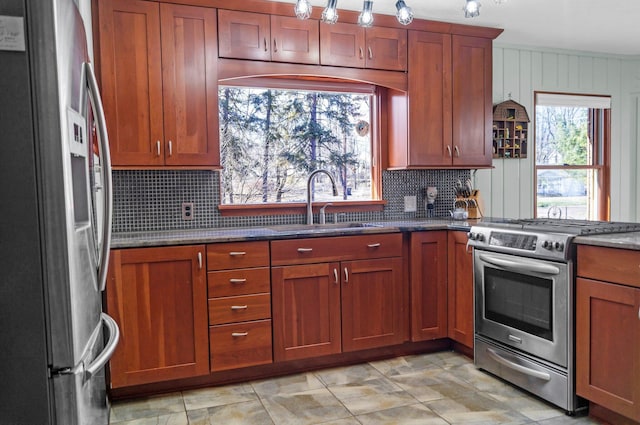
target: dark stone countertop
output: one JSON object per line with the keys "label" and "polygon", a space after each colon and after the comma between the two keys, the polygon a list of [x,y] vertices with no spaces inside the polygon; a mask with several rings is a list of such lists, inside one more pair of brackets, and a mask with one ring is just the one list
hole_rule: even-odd
{"label": "dark stone countertop", "polygon": [[586,236],[579,236],[574,238],[574,242],[578,244],[616,248],[634,250],[640,250],[640,232],[632,232],[630,233],[621,233]]}
{"label": "dark stone countertop", "polygon": [[344,223],[320,225],[308,225],[300,224],[253,227],[182,230],[114,233],[111,245],[112,249],[123,248],[147,247],[245,241],[288,239],[369,234],[406,232],[436,230],[455,230],[468,231],[470,227],[476,220],[458,221],[447,219],[419,219],[415,220],[389,221],[379,221],[359,223]]}

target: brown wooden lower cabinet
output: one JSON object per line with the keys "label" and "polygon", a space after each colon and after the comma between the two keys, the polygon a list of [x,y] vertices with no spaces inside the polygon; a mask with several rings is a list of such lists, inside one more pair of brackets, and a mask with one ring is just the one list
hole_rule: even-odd
{"label": "brown wooden lower cabinet", "polygon": [[[612,423],[640,423],[640,251],[582,245],[578,245],[576,296],[576,393],[597,405],[598,409],[592,409],[594,413],[603,412],[623,415],[619,418],[605,417]],[[628,421],[623,418],[629,418],[635,422]]]}
{"label": "brown wooden lower cabinet", "polygon": [[447,337],[447,231],[429,231],[411,233],[411,256],[410,260],[411,284],[411,315],[412,325],[411,334],[413,342]]}
{"label": "brown wooden lower cabinet", "polygon": [[473,348],[474,340],[473,273],[473,255],[471,250],[467,251],[467,237],[466,232],[458,231],[449,231],[448,236],[448,276],[447,280],[448,290],[448,337],[457,342],[471,349]]}
{"label": "brown wooden lower cabinet", "polygon": [[210,354],[211,358],[211,371],[219,371],[272,363],[272,340],[271,319],[257,321],[236,323],[215,326],[211,326],[209,332],[211,344]]}
{"label": "brown wooden lower cabinet", "polygon": [[636,421],[640,421],[640,289],[621,285],[586,279],[577,278],[576,364],[577,376],[576,386],[578,395]]}
{"label": "brown wooden lower cabinet", "polygon": [[115,388],[205,375],[209,373],[209,356],[206,281],[206,273],[201,261],[204,255],[205,246],[183,246],[175,247],[128,249],[112,250],[106,294],[107,310],[118,324],[121,334],[120,342],[110,362],[111,386]]}
{"label": "brown wooden lower cabinet", "polygon": [[[406,323],[403,305],[403,266],[400,234],[388,235],[374,235],[306,240],[272,242],[272,260],[281,264],[291,260],[294,265],[272,266],[272,298],[274,345],[274,361],[293,360],[399,344],[403,342]],[[325,261],[309,264],[294,264],[313,262],[315,258],[327,258],[332,249],[336,259],[370,256],[374,258],[348,261]],[[388,258],[375,258],[383,252],[394,252],[399,256]],[[305,256],[298,258],[301,251]]]}

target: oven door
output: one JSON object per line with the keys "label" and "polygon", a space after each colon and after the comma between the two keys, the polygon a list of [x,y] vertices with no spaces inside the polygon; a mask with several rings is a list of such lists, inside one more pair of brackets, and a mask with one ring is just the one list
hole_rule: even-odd
{"label": "oven door", "polygon": [[569,285],[571,281],[571,270],[570,263],[560,263],[476,249],[474,255],[475,331],[476,335],[480,335],[566,368],[568,364],[568,339],[571,323],[569,315],[572,307],[569,295]]}

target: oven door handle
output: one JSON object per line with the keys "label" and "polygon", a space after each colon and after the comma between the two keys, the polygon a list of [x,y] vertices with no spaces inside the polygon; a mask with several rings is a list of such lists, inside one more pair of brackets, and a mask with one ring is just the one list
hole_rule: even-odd
{"label": "oven door handle", "polygon": [[522,259],[518,261],[514,261],[501,258],[497,258],[486,254],[479,254],[479,258],[484,262],[510,270],[522,272],[535,272],[544,274],[555,275],[560,274],[560,269],[557,267],[549,264],[529,261]]}
{"label": "oven door handle", "polygon": [[487,352],[492,359],[501,364],[511,369],[522,373],[542,380],[549,381],[551,380],[551,375],[547,373],[532,369],[518,364],[508,360],[498,354],[497,352],[490,348],[486,348]]}

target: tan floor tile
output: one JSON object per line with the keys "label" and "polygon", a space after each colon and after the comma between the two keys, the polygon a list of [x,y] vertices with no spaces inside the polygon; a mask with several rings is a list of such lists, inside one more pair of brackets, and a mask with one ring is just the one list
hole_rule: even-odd
{"label": "tan floor tile", "polygon": [[187,413],[189,421],[189,425],[273,425],[271,418],[260,401],[257,400],[253,401],[224,405],[189,411]]}
{"label": "tan floor tile", "polygon": [[466,382],[459,379],[445,370],[439,368],[435,369],[427,369],[409,374],[393,376],[391,379],[398,385],[413,396],[419,401],[424,402],[447,398],[452,399],[467,397],[469,393],[474,392],[474,388]]}
{"label": "tan floor tile", "polygon": [[378,370],[368,363],[367,363],[357,365],[317,371],[313,373],[327,386],[332,386],[346,384],[356,382],[361,382],[373,379],[381,379],[383,376]]}
{"label": "tan floor tile", "polygon": [[281,394],[288,394],[305,391],[324,388],[323,383],[312,373],[302,373],[283,377],[264,380],[252,382],[251,384],[255,392],[260,396],[273,396]]}
{"label": "tan floor tile", "polygon": [[348,418],[352,416],[346,408],[325,388],[309,391],[265,397],[261,399],[265,407],[275,424],[280,425],[304,425],[315,424],[340,419]]}
{"label": "tan floor tile", "polygon": [[169,415],[173,413],[185,412],[184,402],[181,393],[171,393],[171,394],[142,398],[141,399],[117,401],[112,403],[111,414],[111,423],[123,422],[129,420]]}
{"label": "tan floor tile", "polygon": [[236,385],[230,385],[221,387],[207,388],[183,392],[183,397],[186,410],[195,410],[204,408],[249,401],[254,401],[258,399],[257,395],[250,384],[240,384]]}
{"label": "tan floor tile", "polygon": [[143,418],[120,422],[110,422],[111,424],[124,425],[189,425],[186,412],[175,413],[166,415],[147,417]]}
{"label": "tan floor tile", "polygon": [[371,425],[447,425],[447,422],[422,404],[414,404],[416,405],[404,406],[357,416],[357,418],[362,424]]}
{"label": "tan floor tile", "polygon": [[409,394],[403,391],[399,391],[395,392],[370,394],[360,397],[355,397],[342,400],[342,402],[351,413],[356,416],[383,410],[386,410],[402,406],[406,406],[415,404],[417,400]]}

